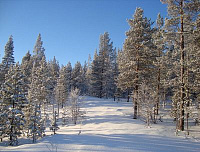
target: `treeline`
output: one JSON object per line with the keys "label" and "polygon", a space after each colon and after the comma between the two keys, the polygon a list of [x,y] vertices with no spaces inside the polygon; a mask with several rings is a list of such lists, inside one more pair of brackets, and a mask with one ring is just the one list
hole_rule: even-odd
{"label": "treeline", "polygon": [[[18,142],[17,138],[23,134],[30,138],[35,142],[37,138],[44,136],[46,127],[50,126],[50,128],[54,133],[59,128],[55,120],[59,118],[60,108],[62,108],[62,113],[63,125],[69,120],[69,116],[75,125],[83,113],[80,110],[79,95],[87,95],[99,97],[105,97],[109,98],[114,97],[116,86],[115,80],[117,73],[117,62],[116,64],[117,56],[116,49],[113,49],[112,42],[110,42],[109,34],[106,32],[100,36],[100,45],[98,53],[96,51],[93,62],[89,56],[88,62],[83,65],[78,61],[73,68],[70,62],[65,65],[60,66],[55,57],[51,61],[46,61],[45,50],[43,46],[43,42],[41,38],[41,34],[39,34],[33,50],[33,55],[28,51],[22,59],[21,63],[15,63],[13,53],[14,55],[14,45],[13,38],[11,35],[5,47],[5,53],[0,66],[0,72],[1,78],[0,82],[1,86],[0,95],[0,115],[1,113],[0,122],[1,120],[0,129],[0,138],[2,141],[4,137],[9,137],[9,145],[16,145]],[[47,125],[48,117],[52,117],[52,120]],[[48,110],[53,106],[53,110],[49,113]],[[74,96],[77,96],[75,100]]]}
{"label": "treeline", "polygon": [[[29,51],[23,58],[21,63],[15,63],[13,53],[14,52],[13,39],[11,35],[5,47],[5,54],[0,65],[0,83],[1,87],[0,98],[0,139],[9,136],[11,146],[15,144],[18,136],[25,131],[28,136],[42,136],[45,129],[46,110],[52,105],[57,105],[57,115],[53,109],[52,114],[54,119],[52,128],[57,129],[56,118],[60,113],[59,108],[73,107],[72,105],[77,104],[78,98],[73,100],[73,104],[67,105],[74,94],[87,95],[102,98],[109,98],[132,97],[134,109],[133,118],[145,117],[148,124],[151,118],[156,124],[156,119],[159,114],[160,103],[168,99],[172,102],[171,115],[177,123],[177,129],[184,131],[185,120],[192,116],[193,107],[200,113],[200,18],[199,14],[200,4],[199,0],[192,0],[188,1],[182,0],[161,0],[168,5],[168,13],[169,17],[164,20],[159,13],[155,23],[144,16],[144,12],[141,8],[137,8],[132,19],[127,20],[130,28],[126,33],[126,38],[122,50],[114,48],[113,43],[110,39],[108,31],[100,36],[99,49],[95,51],[93,59],[89,56],[88,61],[83,65],[78,61],[73,68],[70,62],[66,65],[60,65],[55,57],[50,61],[46,61],[45,53],[40,33],[37,39],[32,56]],[[82,114],[76,113],[71,115],[72,119],[75,121],[77,116]],[[78,112],[78,109],[70,111]]]}

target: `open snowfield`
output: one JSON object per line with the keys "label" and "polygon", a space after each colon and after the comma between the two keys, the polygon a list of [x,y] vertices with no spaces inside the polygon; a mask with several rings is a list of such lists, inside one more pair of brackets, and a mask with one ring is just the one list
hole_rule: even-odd
{"label": "open snowfield", "polygon": [[151,128],[147,128],[144,122],[140,120],[136,120],[132,119],[132,103],[122,102],[115,102],[111,100],[93,98],[91,97],[85,97],[84,102],[84,109],[86,113],[85,117],[82,123],[75,126],[71,125],[63,127],[61,126],[56,135],[50,135],[50,132],[47,132],[47,136],[38,141],[34,144],[30,144],[31,141],[27,140],[20,140],[20,146],[10,147],[4,146],[1,142],[0,147],[0,151],[9,152],[51,152],[49,151],[67,152],[133,152],[137,151],[144,152],[142,151],[161,152],[200,152],[200,145],[199,138],[187,138],[183,135],[175,136],[174,131],[175,128],[174,125],[169,118],[163,118],[164,122],[158,122],[158,124],[151,125]]}

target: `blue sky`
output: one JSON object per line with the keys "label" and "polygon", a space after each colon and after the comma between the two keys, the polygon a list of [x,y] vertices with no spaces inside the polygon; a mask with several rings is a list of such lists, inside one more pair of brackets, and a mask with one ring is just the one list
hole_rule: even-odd
{"label": "blue sky", "polygon": [[129,28],[127,21],[127,19],[131,19],[137,6],[145,10],[143,15],[155,21],[159,12],[160,12],[162,16],[166,17],[167,12],[166,5],[162,4],[159,0],[0,0],[0,62],[4,52],[4,47],[10,35],[13,35],[14,43],[14,54],[16,62],[21,60],[28,50],[32,53],[38,34],[41,33],[46,56],[48,60],[52,59],[54,55],[59,62],[65,66],[69,60],[73,65],[79,60],[82,64],[86,59],[87,61],[89,53],[93,57],[95,49],[98,49],[99,45],[99,36],[105,32],[109,32],[111,40],[116,48],[122,48],[125,37],[126,39],[125,33]]}

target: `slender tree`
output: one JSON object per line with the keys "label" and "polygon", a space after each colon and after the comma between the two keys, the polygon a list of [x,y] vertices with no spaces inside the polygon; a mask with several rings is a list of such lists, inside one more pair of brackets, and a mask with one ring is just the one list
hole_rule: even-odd
{"label": "slender tree", "polygon": [[100,72],[99,67],[99,58],[97,52],[98,51],[95,51],[94,58],[91,65],[91,77],[90,75],[91,81],[90,79],[91,87],[91,93],[93,96],[101,98],[102,96],[102,85],[101,78],[99,72]]}
{"label": "slender tree", "polygon": [[164,32],[163,27],[164,23],[163,19],[159,13],[156,21],[156,29],[153,35],[153,38],[156,51],[156,61],[154,63],[155,67],[156,65],[157,73],[156,85],[157,91],[156,100],[155,111],[156,109],[155,113],[158,115],[159,110],[159,106],[161,93],[161,75],[163,71],[163,68],[161,63],[162,57],[164,53],[164,48],[165,50],[164,45],[163,34]]}
{"label": "slender tree", "polygon": [[83,93],[83,70],[81,65],[80,62],[77,62],[75,65],[75,66],[72,71],[72,76],[71,74],[72,78],[71,76],[72,80],[72,89],[76,89],[75,88],[79,89],[81,94]]}
{"label": "slender tree", "polygon": [[66,85],[67,91],[67,95],[69,95],[70,91],[71,93],[72,85],[72,67],[70,62],[68,62],[68,64],[66,66],[66,81],[67,87]]}
{"label": "slender tree", "polygon": [[43,46],[43,41],[41,39],[41,34],[39,34],[37,38],[36,43],[34,47],[33,54],[34,52],[33,59],[34,57],[34,62],[36,62],[36,66],[39,66],[39,63],[45,55],[45,53],[44,55],[45,50]]}

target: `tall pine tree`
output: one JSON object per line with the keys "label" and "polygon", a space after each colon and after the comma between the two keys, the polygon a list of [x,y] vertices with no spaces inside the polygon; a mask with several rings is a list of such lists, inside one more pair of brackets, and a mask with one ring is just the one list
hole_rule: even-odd
{"label": "tall pine tree", "polygon": [[8,42],[6,43],[5,48],[4,57],[2,59],[2,63],[0,65],[0,85],[4,82],[5,74],[7,74],[8,71],[11,66],[14,65],[15,61],[14,63],[14,45],[12,34],[9,38]]}
{"label": "tall pine tree", "polygon": [[121,63],[125,63],[124,65],[119,63],[119,73],[120,71],[119,77],[122,77],[117,81],[122,80],[124,81],[120,84],[126,85],[127,89],[128,88],[132,87],[134,90],[134,94],[133,98],[134,104],[134,117],[132,118],[136,119],[138,114],[137,115],[138,109],[138,99],[139,87],[141,83],[145,82],[149,83],[152,81],[153,77],[152,70],[153,72],[153,63],[154,59],[153,58],[155,54],[153,51],[152,35],[153,31],[151,27],[152,24],[150,20],[149,20],[143,16],[143,11],[141,8],[137,8],[134,14],[133,19],[129,19],[128,22],[130,26],[130,30],[126,33],[127,39],[126,37],[125,42],[123,47],[123,51],[121,55]]}
{"label": "tall pine tree", "polygon": [[177,57],[178,61],[176,65],[180,71],[178,75],[177,74],[179,82],[176,84],[177,90],[176,90],[174,95],[173,102],[177,103],[178,107],[177,111],[178,115],[178,129],[183,131],[184,129],[184,120],[186,97],[186,56],[189,52],[188,51],[187,44],[190,37],[190,35],[192,31],[191,24],[196,18],[199,12],[199,8],[200,4],[199,0],[160,0],[164,3],[168,5],[168,14],[170,18],[166,19],[165,23],[166,33],[167,31],[166,39],[174,45],[176,51],[178,56]]}

